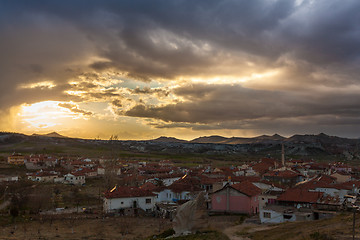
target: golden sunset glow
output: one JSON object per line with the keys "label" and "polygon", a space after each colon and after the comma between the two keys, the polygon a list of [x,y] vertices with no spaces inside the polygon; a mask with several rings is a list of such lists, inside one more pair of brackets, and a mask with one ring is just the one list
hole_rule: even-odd
{"label": "golden sunset glow", "polygon": [[56,85],[51,81],[43,81],[41,82],[25,84],[22,84],[18,87],[26,89],[28,88],[30,89],[39,88],[46,88],[50,89],[56,87]]}
{"label": "golden sunset glow", "polygon": [[191,1],[164,1],[160,4],[149,5],[147,1],[140,0],[135,3],[124,1],[90,1],[85,9],[82,2],[52,1],[44,6],[42,1],[28,5],[11,1],[3,6],[2,17],[5,21],[0,26],[1,39],[0,44],[0,130],[31,133],[35,131],[57,131],[67,135],[106,138],[117,133],[120,139],[145,139],[158,137],[162,135],[178,137],[187,139],[203,135],[248,136],[277,133],[283,135],[315,133],[322,132],[333,135],[358,137],[360,131],[359,58],[358,44],[360,35],[357,10],[360,6],[358,2],[333,0],[323,1]]}
{"label": "golden sunset glow", "polygon": [[21,106],[21,109],[18,115],[22,122],[26,125],[29,130],[48,129],[56,129],[56,127],[60,127],[64,125],[71,125],[71,120],[77,119],[81,117],[80,114],[75,113],[68,109],[63,107],[58,106],[63,102],[55,101],[43,101],[45,102],[40,102],[32,104],[25,104]]}

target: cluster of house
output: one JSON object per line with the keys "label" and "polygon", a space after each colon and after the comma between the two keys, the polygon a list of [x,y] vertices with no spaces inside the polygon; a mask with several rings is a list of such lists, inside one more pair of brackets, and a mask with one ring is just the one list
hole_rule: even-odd
{"label": "cluster of house", "polygon": [[33,154],[25,156],[26,155],[15,153],[8,157],[8,163],[15,165],[24,165],[28,170],[32,170],[32,172],[27,173],[27,179],[35,181],[44,182],[61,183],[77,185],[84,185],[86,177],[94,177],[99,175],[97,174],[103,174],[104,169],[100,167],[97,167],[98,163],[89,159],[75,159],[59,158],[51,156],[40,154]]}
{"label": "cluster of house", "polygon": [[157,210],[166,211],[169,205],[176,205],[195,198],[200,191],[206,192],[207,204],[209,212],[226,213],[241,213],[251,215],[258,215],[262,223],[278,223],[288,221],[311,220],[330,217],[338,212],[355,204],[356,197],[359,192],[360,184],[357,174],[357,169],[341,163],[320,164],[312,161],[289,161],[285,164],[273,159],[265,158],[257,162],[236,167],[216,168],[207,167],[187,169],[183,175],[179,173],[165,174],[156,178],[145,177],[145,169],[152,169],[145,167],[139,169],[145,180],[139,187],[131,186],[117,186],[105,193],[104,202],[104,212],[116,212],[121,214],[134,213],[135,210],[149,212]]}
{"label": "cluster of house", "polygon": [[[359,193],[360,185],[360,169],[341,163],[319,163],[312,161],[297,160],[281,161],[270,158],[264,158],[259,161],[245,164],[239,166],[223,167],[202,166],[191,168],[175,166],[171,161],[165,160],[158,162],[124,161],[118,160],[110,167],[105,167],[110,160],[102,159],[95,160],[87,159],[59,159],[52,157],[37,155],[23,157],[22,164],[36,172],[28,173],[28,178],[34,181],[49,182],[83,185],[86,178],[103,176],[109,171],[121,180],[122,184],[114,187],[104,193],[103,209],[107,213],[127,214],[150,213],[157,213],[170,217],[178,205],[193,199],[202,191],[206,194],[208,211],[219,213],[241,213],[251,215],[258,215],[262,223],[278,223],[286,221],[309,220],[318,219],[331,216],[337,212],[343,210],[356,204],[356,197]],[[21,156],[15,155],[8,158],[8,162],[14,164],[20,164]],[[58,166],[59,171],[51,170],[45,170],[44,166]]]}

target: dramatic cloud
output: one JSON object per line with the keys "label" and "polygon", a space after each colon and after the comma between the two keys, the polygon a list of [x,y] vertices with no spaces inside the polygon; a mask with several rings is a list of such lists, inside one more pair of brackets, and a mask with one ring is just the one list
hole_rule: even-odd
{"label": "dramatic cloud", "polygon": [[83,110],[78,108],[78,106],[74,104],[64,103],[59,103],[58,106],[69,109],[70,111],[74,113],[78,113],[86,116],[91,116],[93,113],[89,111]]}
{"label": "dramatic cloud", "polygon": [[125,113],[130,116],[157,118],[166,121],[178,122],[209,123],[225,121],[258,119],[266,117],[275,119],[278,118],[301,117],[321,115],[337,115],[340,117],[357,117],[360,110],[360,105],[356,103],[360,100],[358,92],[348,93],[335,92],[315,95],[312,93],[301,93],[257,90],[247,89],[240,86],[218,85],[202,85],[198,84],[185,86],[174,89],[174,93],[184,98],[185,101],[173,104],[162,106],[147,106],[139,104]]}
{"label": "dramatic cloud", "polygon": [[[42,0],[36,1],[19,0],[15,1],[0,1],[0,112],[7,116],[2,119],[15,119],[20,105],[37,103],[45,101],[62,101],[62,107],[91,118],[102,115],[117,121],[133,119],[133,124],[142,126],[144,131],[190,129],[195,131],[238,130],[246,129],[265,132],[278,131],[283,126],[283,134],[320,130],[330,133],[335,129],[337,134],[357,125],[360,114],[359,92],[360,88],[360,17],[358,13],[360,2],[356,0],[274,0],[230,1],[208,0],[189,1],[181,0],[126,1],[106,0],[69,1]],[[10,124],[0,122],[2,129],[17,130]],[[91,111],[84,110],[79,106],[86,103]]]}

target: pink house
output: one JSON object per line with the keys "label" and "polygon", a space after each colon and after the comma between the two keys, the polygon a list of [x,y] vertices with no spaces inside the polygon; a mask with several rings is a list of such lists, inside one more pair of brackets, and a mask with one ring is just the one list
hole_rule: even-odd
{"label": "pink house", "polygon": [[258,213],[259,209],[259,196],[261,193],[261,189],[257,187],[251,182],[242,182],[234,185],[227,184],[221,189],[214,192],[211,196],[211,207],[212,211],[217,212],[242,213],[252,215]]}

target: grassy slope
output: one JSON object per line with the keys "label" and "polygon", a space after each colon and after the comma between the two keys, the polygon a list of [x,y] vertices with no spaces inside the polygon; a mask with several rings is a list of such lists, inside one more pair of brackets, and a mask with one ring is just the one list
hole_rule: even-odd
{"label": "grassy slope", "polygon": [[[255,240],[265,239],[270,240],[275,240],[280,239],[285,240],[289,239],[293,240],[322,239],[349,239],[352,235],[352,213],[347,213],[345,214],[341,214],[333,218],[315,221],[303,222],[286,223],[280,224],[276,227],[272,229],[245,234],[247,233],[240,234],[240,235],[249,237]],[[360,238],[360,215],[358,212],[356,219],[356,236]],[[316,238],[316,234],[317,236],[321,235],[320,238]]]}

